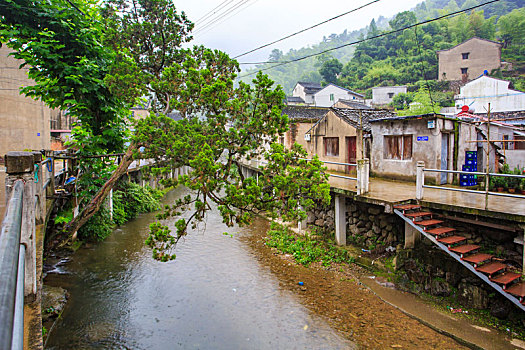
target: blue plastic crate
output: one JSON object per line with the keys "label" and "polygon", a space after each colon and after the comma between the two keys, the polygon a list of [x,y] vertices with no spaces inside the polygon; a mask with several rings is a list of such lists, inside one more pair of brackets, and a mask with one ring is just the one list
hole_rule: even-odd
{"label": "blue plastic crate", "polygon": [[467,160],[473,160],[477,159],[477,151],[465,151],[465,156]]}
{"label": "blue plastic crate", "polygon": [[467,159],[465,163],[465,165],[472,166],[477,166],[477,160],[469,160]]}

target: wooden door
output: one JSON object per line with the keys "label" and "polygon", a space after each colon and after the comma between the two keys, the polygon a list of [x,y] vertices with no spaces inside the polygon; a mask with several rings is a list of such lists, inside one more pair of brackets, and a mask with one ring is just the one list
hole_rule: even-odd
{"label": "wooden door", "polygon": [[[349,163],[356,164],[357,161],[356,156],[356,137],[354,136],[352,137],[346,137],[347,154],[346,158],[346,162]],[[356,166],[347,166],[346,168],[346,172],[349,173],[356,170]]]}

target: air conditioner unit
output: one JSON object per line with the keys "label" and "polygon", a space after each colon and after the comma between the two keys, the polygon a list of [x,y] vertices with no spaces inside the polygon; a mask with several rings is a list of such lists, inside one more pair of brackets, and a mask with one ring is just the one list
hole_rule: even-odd
{"label": "air conditioner unit", "polygon": [[311,134],[308,134],[308,133],[304,135],[304,137],[305,141],[310,142],[311,140]]}

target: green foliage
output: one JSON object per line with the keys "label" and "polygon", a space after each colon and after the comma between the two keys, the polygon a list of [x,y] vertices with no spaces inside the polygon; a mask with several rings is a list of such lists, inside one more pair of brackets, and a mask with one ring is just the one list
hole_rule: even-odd
{"label": "green foliage", "polygon": [[113,220],[117,225],[121,225],[137,217],[137,214],[151,212],[160,209],[159,194],[163,191],[155,190],[148,186],[144,187],[141,186],[132,182],[121,182],[114,191],[113,196]]}
{"label": "green foliage", "polygon": [[[225,224],[231,226],[235,224],[246,225],[258,212],[267,212],[272,216],[280,216],[285,219],[297,219],[305,216],[304,211],[320,203],[329,202],[329,188],[322,164],[317,159],[309,163],[299,158],[305,158],[306,153],[298,146],[286,151],[282,145],[276,144],[277,136],[287,130],[288,120],[282,113],[284,95],[279,87],[273,87],[273,82],[266,76],[259,74],[253,81],[253,86],[240,82],[238,87],[234,86],[233,81],[239,66],[222,52],[197,47],[188,52],[183,61],[165,69],[165,81],[171,82],[162,87],[166,93],[178,97],[170,100],[186,118],[176,122],[160,114],[151,116],[138,122],[133,142],[145,148],[138,156],[156,160],[155,166],[150,169],[154,176],[160,175],[182,166],[193,168],[192,174],[178,178],[178,182],[164,181],[169,185],[181,184],[192,190],[192,195],[178,201],[158,217],[162,219],[189,211],[190,215],[176,221],[174,234],[164,225],[152,227],[148,243],[158,260],[171,259],[177,241],[204,219],[213,202],[217,206]],[[240,170],[240,162],[265,158],[269,163],[261,168],[262,173],[258,180],[244,177]],[[197,116],[206,115],[206,119]]]}
{"label": "green foliage", "polygon": [[64,0],[52,1],[9,0],[6,5],[0,6],[0,41],[15,50],[13,57],[24,60],[23,66],[28,67],[28,76],[35,81],[35,85],[22,88],[21,92],[36,99],[40,99],[52,108],[67,109],[69,114],[78,119],[86,131],[99,138],[93,139],[99,146],[112,152],[122,150],[123,146],[123,129],[124,117],[127,113],[125,101],[112,94],[103,80],[112,68],[116,53],[103,45],[100,40],[103,35],[104,28],[99,21],[101,19],[96,2],[87,0],[75,2],[80,11]]}
{"label": "green foliage", "polygon": [[113,230],[113,222],[112,222],[109,210],[105,207],[101,207],[78,231],[78,237],[80,240],[94,242],[103,240],[111,234]]}
{"label": "green foliage", "polygon": [[323,63],[319,71],[320,74],[324,80],[324,83],[328,84],[331,83],[336,84],[337,82],[337,77],[338,75],[341,71],[343,67],[343,64],[338,60],[334,58],[326,61]]}
{"label": "green foliage", "polygon": [[271,223],[271,229],[267,232],[266,245],[276,249],[283,253],[290,254],[294,257],[295,261],[302,265],[307,266],[314,262],[321,262],[326,268],[333,263],[353,263],[354,261],[347,251],[328,242],[321,236],[308,234],[304,236],[299,236],[294,234],[287,228],[276,223]]}

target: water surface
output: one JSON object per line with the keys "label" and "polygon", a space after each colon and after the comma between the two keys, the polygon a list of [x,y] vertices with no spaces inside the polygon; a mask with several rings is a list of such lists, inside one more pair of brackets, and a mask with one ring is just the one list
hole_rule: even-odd
{"label": "water surface", "polygon": [[[262,220],[247,228],[228,228],[222,224],[218,213],[214,211],[209,215],[206,227],[190,233],[177,249],[177,260],[166,263],[155,262],[151,257],[151,252],[143,244],[149,225],[154,219],[152,214],[145,214],[117,230],[106,241],[91,248],[81,249],[72,257],[72,261],[60,269],[67,274],[49,276],[50,283],[63,285],[70,293],[69,304],[51,334],[46,348],[53,349],[346,349],[356,347],[330,328],[323,318],[314,314],[303,306],[292,292],[279,286],[279,280],[265,267],[258,264],[253,252],[239,238],[267,228]],[[185,194],[185,189],[176,189],[167,195],[166,202]]]}

